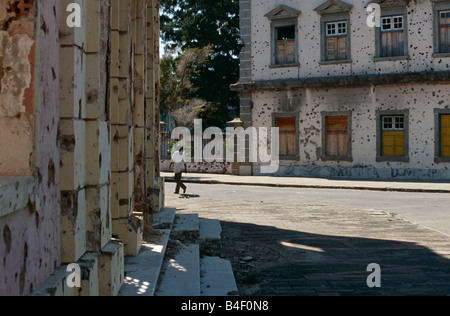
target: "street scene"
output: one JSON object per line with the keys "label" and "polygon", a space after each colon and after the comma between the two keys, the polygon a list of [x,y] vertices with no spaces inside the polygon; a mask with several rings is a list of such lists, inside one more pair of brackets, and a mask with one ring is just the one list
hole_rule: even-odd
{"label": "street scene", "polygon": [[[218,183],[208,185],[207,180],[218,179],[211,175],[197,177],[189,173],[186,178],[197,179],[191,185],[187,183],[191,198],[187,199],[169,195],[166,202],[182,213],[198,213],[201,217],[221,220],[223,231],[223,244],[219,254],[231,260],[241,295],[324,296],[380,296],[418,296],[427,295],[448,296],[450,276],[450,222],[448,212],[439,206],[449,203],[448,193],[386,192],[364,190],[279,188],[272,186],[227,185]],[[381,287],[368,287],[367,280],[372,271],[366,268],[373,263],[379,264],[381,271]],[[171,193],[174,183],[166,183],[167,191]],[[258,180],[241,178],[240,181],[254,181],[258,185]],[[449,188],[448,184],[443,184],[442,189]]]}
{"label": "street scene", "polygon": [[0,0],[0,296],[149,297],[157,301],[169,298],[165,312],[276,311],[271,297],[292,297],[329,296],[450,296],[450,0]]}

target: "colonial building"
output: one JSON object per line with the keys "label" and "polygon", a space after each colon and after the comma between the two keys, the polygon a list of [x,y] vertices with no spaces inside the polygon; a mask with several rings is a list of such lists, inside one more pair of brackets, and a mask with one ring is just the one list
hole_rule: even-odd
{"label": "colonial building", "polygon": [[[241,53],[241,78],[232,88],[241,94],[241,119],[246,127],[279,127],[280,167],[276,175],[324,177],[430,179],[450,179],[450,1],[438,0],[364,0],[308,0],[241,0],[241,34],[244,47]],[[249,163],[240,166],[242,174],[260,174],[261,163]],[[367,11],[370,3],[379,5],[380,11]]]}
{"label": "colonial building", "polygon": [[[124,255],[137,255],[142,246],[144,229],[150,227],[153,213],[159,211],[163,205],[163,183],[159,176],[159,0],[0,0],[0,295],[117,295],[124,279]],[[81,267],[82,285],[79,289],[68,286],[66,267],[74,262]]]}

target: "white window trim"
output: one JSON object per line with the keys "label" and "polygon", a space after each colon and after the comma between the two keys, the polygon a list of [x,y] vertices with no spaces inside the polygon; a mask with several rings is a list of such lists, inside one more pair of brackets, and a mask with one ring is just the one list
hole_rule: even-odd
{"label": "white window trim", "polygon": [[[393,16],[385,16],[381,17],[381,32],[385,32],[404,31],[405,29],[405,23],[403,15],[395,15]],[[396,18],[400,18],[401,20],[402,27],[400,28],[397,27],[396,29],[394,26],[395,24],[394,19]],[[389,29],[385,29],[384,26],[384,21],[389,19],[390,20],[389,25],[390,23],[390,27]]]}
{"label": "white window trim", "polygon": [[[383,131],[404,131],[405,129],[405,117],[402,115],[393,115],[391,116],[382,116]],[[386,118],[390,118],[392,122],[388,123],[385,120]],[[386,124],[390,124],[393,126],[391,127],[386,127]],[[396,119],[401,119],[401,122],[397,122]],[[401,124],[404,127],[397,127]]]}
{"label": "white window trim", "polygon": [[443,10],[445,11],[440,11],[439,14],[439,26],[450,26],[450,24],[442,24],[441,22],[442,18],[442,14],[446,14],[446,13],[450,14],[450,10]]}
{"label": "white window trim", "polygon": [[[331,22],[327,22],[325,25],[326,37],[330,37],[345,36],[348,34],[348,25],[347,21],[343,20],[341,21]],[[334,25],[334,29],[336,30],[336,33],[332,34],[329,34],[329,30],[328,26],[330,25]],[[345,32],[339,32],[339,24],[345,24]]]}

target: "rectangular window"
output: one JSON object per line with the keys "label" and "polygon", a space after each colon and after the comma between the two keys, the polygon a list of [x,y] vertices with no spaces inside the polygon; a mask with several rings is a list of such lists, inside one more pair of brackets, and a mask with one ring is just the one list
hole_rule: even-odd
{"label": "rectangular window", "polygon": [[405,40],[404,17],[400,15],[398,16],[381,17],[381,47],[380,51],[381,57],[387,57],[404,56],[404,42]]}
{"label": "rectangular window", "polygon": [[326,61],[339,60],[344,60],[348,59],[347,37],[348,31],[347,21],[341,21],[335,22],[326,23],[325,27],[326,33]]}
{"label": "rectangular window", "polygon": [[326,111],[322,112],[322,148],[321,161],[353,161],[352,156],[352,111]]}
{"label": "rectangular window", "polygon": [[295,59],[296,53],[295,47],[296,39],[296,33],[295,26],[286,26],[284,27],[280,27],[276,28],[276,64],[292,64],[296,62],[296,57]]}
{"label": "rectangular window", "polygon": [[279,138],[280,136],[279,144],[280,156],[294,156],[298,154],[297,147],[297,126],[296,121],[297,121],[296,117],[277,117],[275,120],[275,124],[279,129]]}
{"label": "rectangular window", "polygon": [[443,114],[441,115],[440,116],[440,157],[450,157],[450,114]]}
{"label": "rectangular window", "polygon": [[382,153],[381,153],[383,157],[401,157],[405,156],[405,116],[383,116],[382,119]]}
{"label": "rectangular window", "polygon": [[326,116],[326,156],[349,156],[348,135],[348,116]]}
{"label": "rectangular window", "polygon": [[439,34],[440,46],[439,44],[440,53],[450,53],[450,11],[443,11],[439,13]]}

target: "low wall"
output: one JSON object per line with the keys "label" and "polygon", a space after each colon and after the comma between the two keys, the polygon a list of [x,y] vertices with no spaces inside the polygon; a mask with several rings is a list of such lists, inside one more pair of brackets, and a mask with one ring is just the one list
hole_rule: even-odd
{"label": "low wall", "polygon": [[[228,162],[192,162],[187,164],[187,168],[189,173],[201,173],[222,174],[232,174],[232,163]],[[170,168],[170,160],[161,160],[161,172],[171,172],[174,170]]]}

